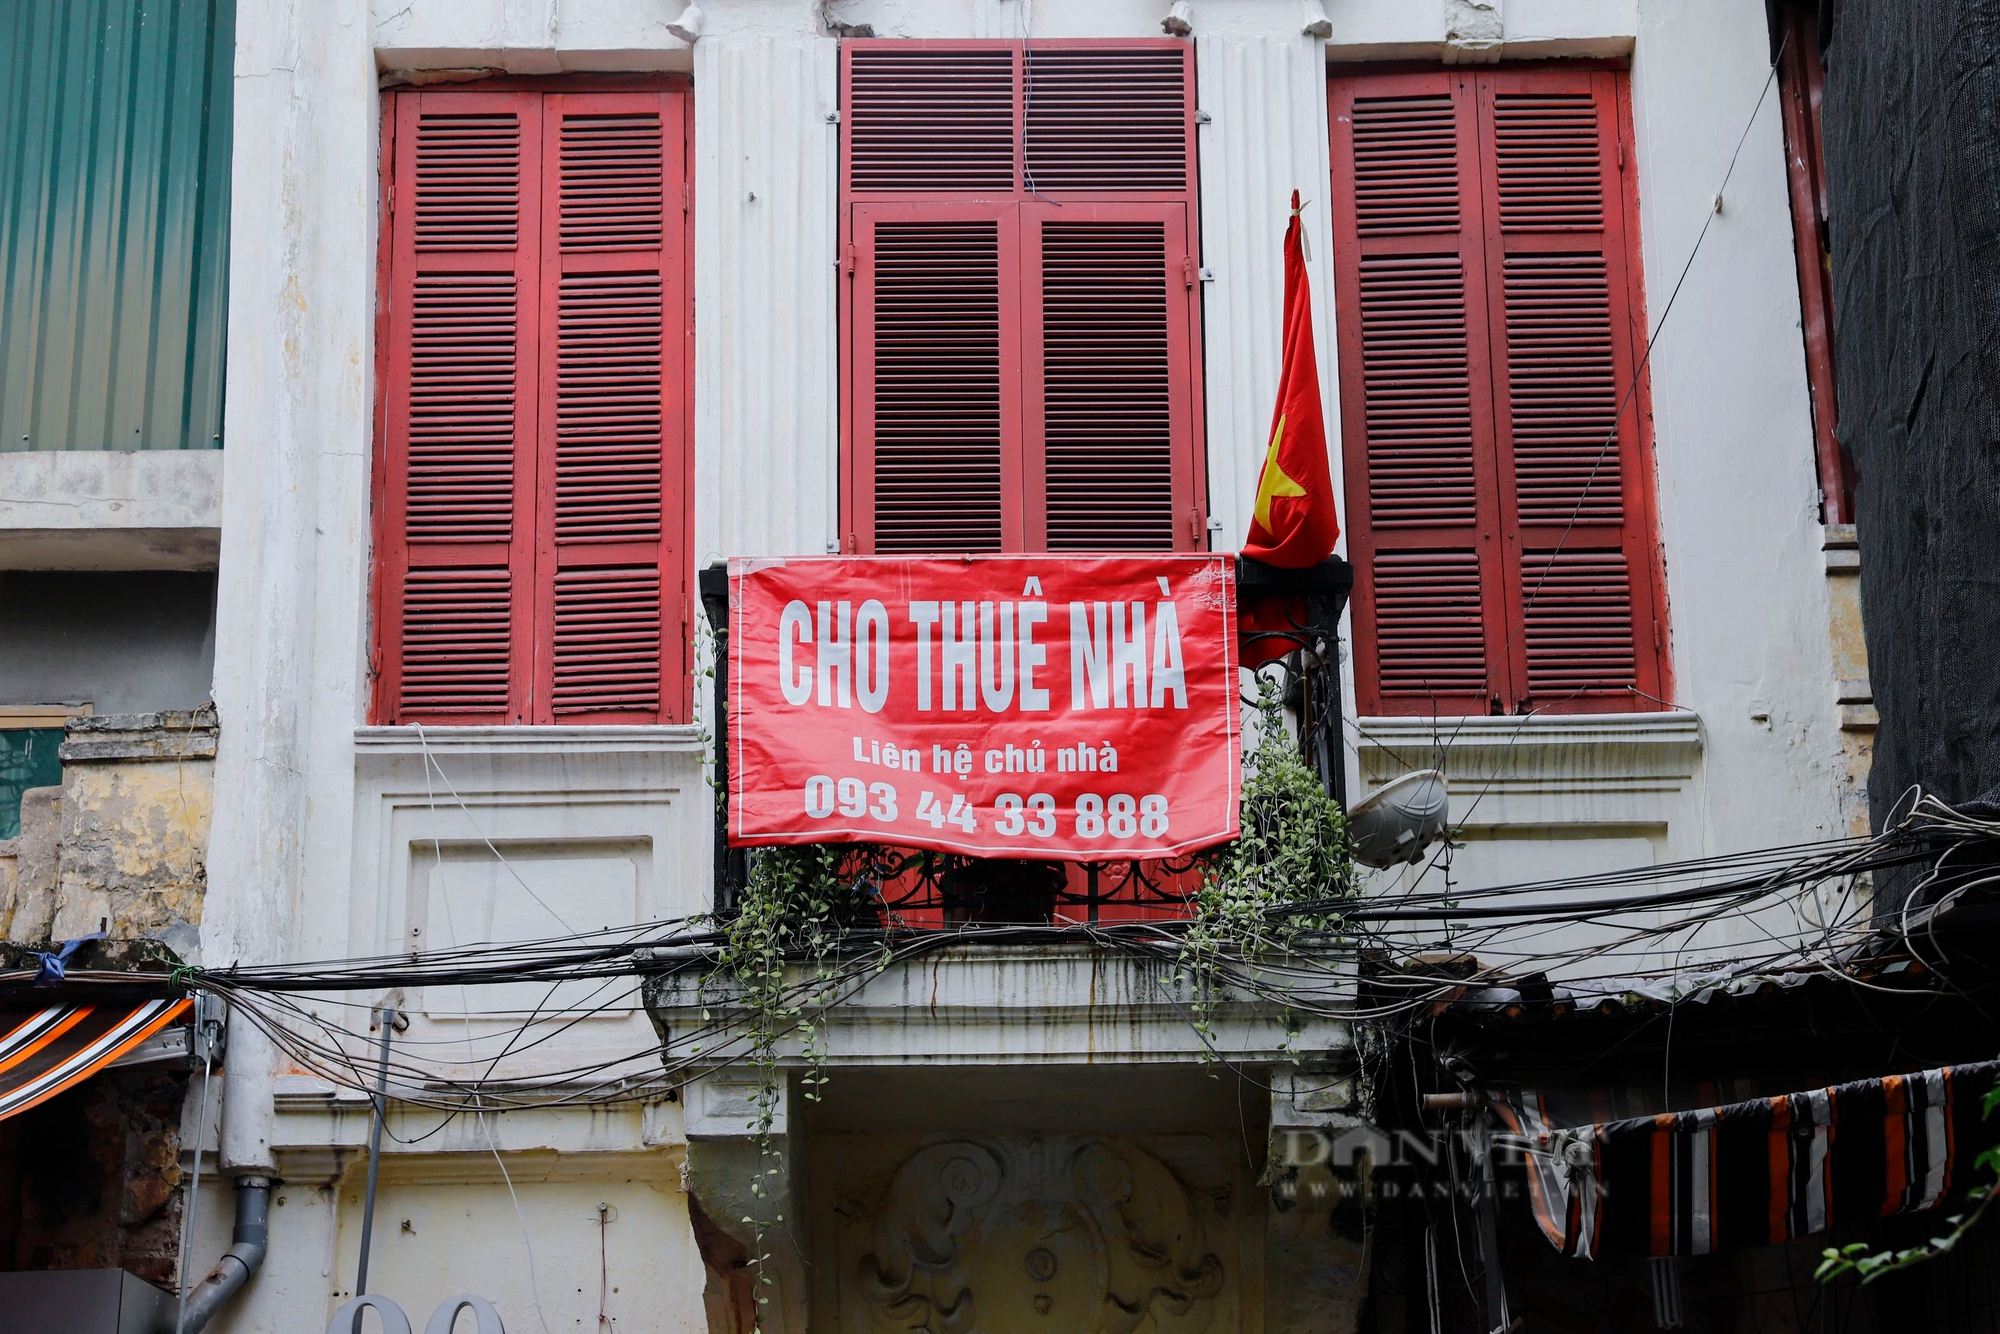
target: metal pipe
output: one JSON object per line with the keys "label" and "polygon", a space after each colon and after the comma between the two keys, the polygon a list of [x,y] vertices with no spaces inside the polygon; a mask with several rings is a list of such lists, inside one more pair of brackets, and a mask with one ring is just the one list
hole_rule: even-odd
{"label": "metal pipe", "polygon": [[363,1221],[360,1237],[355,1297],[364,1296],[367,1291],[367,1281],[379,1171],[381,1140],[385,1121],[390,1047],[397,1011],[385,1007],[380,1013],[381,1037],[379,1055],[377,1095],[373,1102],[369,1148],[369,1161]]}
{"label": "metal pipe", "polygon": [[[237,1177],[235,1189],[235,1219],[231,1245],[201,1284],[184,1296],[184,1312],[177,1322],[181,1334],[198,1334],[214,1316],[237,1293],[262,1264],[268,1249],[271,1178],[258,1176]],[[176,1318],[170,1311],[160,1326],[161,1334],[175,1334]]]}

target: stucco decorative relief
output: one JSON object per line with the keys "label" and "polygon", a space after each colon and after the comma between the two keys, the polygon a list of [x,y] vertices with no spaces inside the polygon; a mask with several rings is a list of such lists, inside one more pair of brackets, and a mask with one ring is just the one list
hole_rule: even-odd
{"label": "stucco decorative relief", "polygon": [[873,1250],[859,1261],[858,1287],[875,1328],[949,1334],[1012,1334],[1029,1331],[1068,1334],[1203,1334],[1225,1279],[1223,1263],[1208,1247],[1189,1190],[1162,1161],[1141,1149],[1087,1136],[994,1140],[957,1139],[925,1146],[896,1169],[873,1215]]}

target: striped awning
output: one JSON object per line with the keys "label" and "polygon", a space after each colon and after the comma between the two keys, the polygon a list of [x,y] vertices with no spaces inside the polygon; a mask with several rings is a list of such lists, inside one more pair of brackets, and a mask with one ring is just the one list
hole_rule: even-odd
{"label": "striped awning", "polygon": [[1976,1158],[2000,1138],[2000,1125],[1982,1122],[1982,1099],[2000,1077],[2000,1062],[1981,1061],[1701,1109],[1571,1127],[1550,1124],[1541,1094],[1527,1089],[1496,1094],[1493,1110],[1507,1132],[1496,1145],[1525,1159],[1532,1212],[1548,1240],[1562,1253],[1579,1257],[1701,1255],[1770,1245],[1871,1219],[1961,1202],[1978,1179]]}
{"label": "striped awning", "polygon": [[190,997],[129,1002],[55,1005],[24,1015],[17,1013],[0,1015],[5,1036],[0,1036],[0,1120],[21,1113],[89,1078],[175,1023],[187,1021],[194,1003]]}

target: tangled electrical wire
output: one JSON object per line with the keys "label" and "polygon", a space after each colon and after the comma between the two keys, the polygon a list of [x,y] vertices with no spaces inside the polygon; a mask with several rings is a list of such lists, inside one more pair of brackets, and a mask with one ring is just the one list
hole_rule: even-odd
{"label": "tangled electrical wire", "polygon": [[[1492,888],[1300,901],[1271,911],[1261,929],[1212,961],[1236,1002],[1356,1024],[1390,1022],[1472,989],[1539,972],[1581,992],[1650,977],[1666,986],[1684,985],[1691,958],[1702,982],[1806,969],[1864,984],[1859,963],[1886,944],[1908,947],[1957,901],[1998,879],[1974,852],[2000,850],[2000,826],[1918,795],[1904,819],[1886,833]],[[746,1059],[754,1018],[713,974],[727,925],[701,916],[537,940],[331,961],[176,970],[184,985],[224,997],[291,1065],[357,1097],[373,1096],[379,1066],[367,1029],[384,997],[420,993],[432,1023],[395,1043],[387,1071],[397,1102],[446,1114],[656,1101],[702,1072]],[[837,958],[787,984],[781,1005],[830,1013],[882,973],[964,947],[1070,946],[1132,957],[1186,1011],[1182,919],[1117,923],[971,924],[922,931],[891,925],[851,929]],[[1922,864],[1922,893],[1882,926],[1867,889],[1872,872]],[[632,1045],[627,1027],[597,1021],[635,1018],[643,1008],[659,1029],[659,1042]],[[132,973],[71,969],[77,986],[131,986]],[[1448,929],[1445,957],[1474,963],[1441,976],[1438,928]],[[1355,984],[1362,960],[1369,962],[1367,995]],[[506,988],[516,999],[472,988]]]}

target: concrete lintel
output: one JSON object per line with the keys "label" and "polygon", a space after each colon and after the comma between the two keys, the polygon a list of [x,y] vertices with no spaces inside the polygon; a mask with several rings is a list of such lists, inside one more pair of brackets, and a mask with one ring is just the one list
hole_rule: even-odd
{"label": "concrete lintel", "polygon": [[[1230,1061],[1261,1063],[1291,1059],[1293,1050],[1315,1052],[1330,1060],[1353,1047],[1348,1023],[1319,1015],[1292,1015],[1289,1032],[1279,1005],[1231,989],[1218,1001],[1205,1043],[1190,1021],[1191,997],[1171,958],[1140,959],[1087,945],[1022,946],[961,945],[890,966],[850,992],[820,1019],[826,1066],[1176,1064],[1203,1060],[1204,1045]],[[730,1002],[715,978],[704,996],[694,975],[678,972],[647,983],[647,1007],[669,1038],[669,1057],[685,1056],[684,1037],[708,1026],[701,1014]],[[796,1038],[779,1042],[778,1061],[788,1067],[805,1063]],[[702,1054],[728,1060],[739,1052],[720,1049]]]}
{"label": "concrete lintel", "polygon": [[668,37],[656,45],[639,45],[615,49],[576,49],[556,47],[409,47],[377,46],[374,56],[385,87],[451,82],[463,76],[489,77],[495,74],[540,75],[579,73],[691,73],[692,65],[691,47]]}
{"label": "concrete lintel", "polygon": [[215,569],[219,551],[222,453],[218,450],[159,451],[25,451],[0,453],[0,569],[98,570]]}

